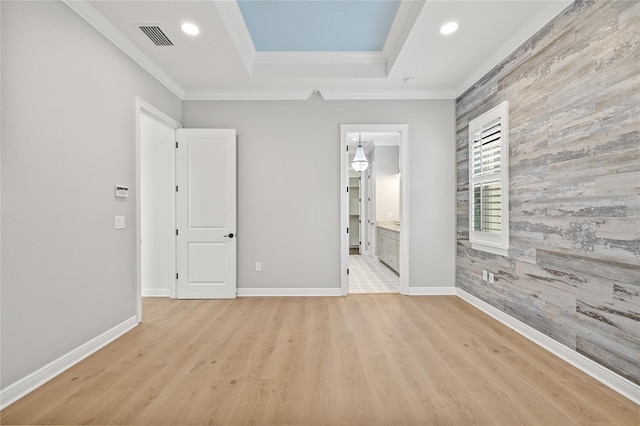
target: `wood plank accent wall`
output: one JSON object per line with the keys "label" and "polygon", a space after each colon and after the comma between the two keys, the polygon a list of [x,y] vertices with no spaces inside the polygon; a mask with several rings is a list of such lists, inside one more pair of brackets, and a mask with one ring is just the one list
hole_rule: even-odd
{"label": "wood plank accent wall", "polygon": [[[626,378],[640,385],[640,1],[576,1],[457,99],[457,286]],[[510,101],[510,176],[509,180],[510,248],[508,258],[472,250],[468,240],[468,121],[505,100]],[[482,269],[495,273],[495,285],[482,282]]]}

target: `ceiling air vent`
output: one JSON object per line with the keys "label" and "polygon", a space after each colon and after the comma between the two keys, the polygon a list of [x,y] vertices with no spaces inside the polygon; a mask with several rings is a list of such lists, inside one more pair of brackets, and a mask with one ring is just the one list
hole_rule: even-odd
{"label": "ceiling air vent", "polygon": [[139,25],[139,27],[152,41],[155,45],[160,46],[172,46],[173,44],[164,33],[158,26],[148,25]]}

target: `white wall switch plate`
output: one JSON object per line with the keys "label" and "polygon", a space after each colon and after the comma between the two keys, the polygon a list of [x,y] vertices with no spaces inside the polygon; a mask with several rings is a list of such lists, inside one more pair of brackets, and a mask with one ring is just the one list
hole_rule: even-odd
{"label": "white wall switch plate", "polygon": [[483,270],[482,273],[483,281],[487,281],[488,279],[488,274],[487,270]]}
{"label": "white wall switch plate", "polygon": [[115,229],[125,229],[125,216],[115,216]]}
{"label": "white wall switch plate", "polygon": [[261,270],[261,264],[260,262],[256,262],[255,265],[255,270],[256,272],[260,272]]}
{"label": "white wall switch plate", "polygon": [[488,276],[489,280],[489,283],[493,284],[494,282],[494,274],[490,272],[489,272]]}

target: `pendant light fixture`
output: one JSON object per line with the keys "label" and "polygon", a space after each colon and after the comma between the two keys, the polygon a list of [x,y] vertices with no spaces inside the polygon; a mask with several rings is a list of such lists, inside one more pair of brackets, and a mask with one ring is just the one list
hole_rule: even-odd
{"label": "pendant light fixture", "polygon": [[359,141],[354,158],[351,164],[352,168],[356,171],[361,172],[367,169],[369,163],[364,152],[364,150],[361,144],[361,135],[359,132]]}

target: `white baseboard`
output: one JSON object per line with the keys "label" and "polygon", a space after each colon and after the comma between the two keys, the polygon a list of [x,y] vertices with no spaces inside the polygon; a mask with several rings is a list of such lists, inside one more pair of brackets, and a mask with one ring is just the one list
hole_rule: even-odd
{"label": "white baseboard", "polygon": [[254,297],[277,296],[281,297],[296,296],[342,296],[341,288],[238,288],[237,293],[238,297]]}
{"label": "white baseboard", "polygon": [[133,328],[138,324],[137,317],[133,316],[89,341],[76,348],[25,377],[0,390],[0,410],[3,409],[78,363]]}
{"label": "white baseboard", "polygon": [[455,287],[409,287],[407,294],[413,296],[430,296],[453,295],[457,294]]}
{"label": "white baseboard", "polygon": [[456,288],[458,297],[464,300],[525,337],[607,386],[640,406],[640,386],[601,365],[581,354],[509,315],[465,291],[460,288]]}
{"label": "white baseboard", "polygon": [[141,292],[141,296],[144,297],[170,297],[170,290],[168,289],[156,288],[142,288]]}

